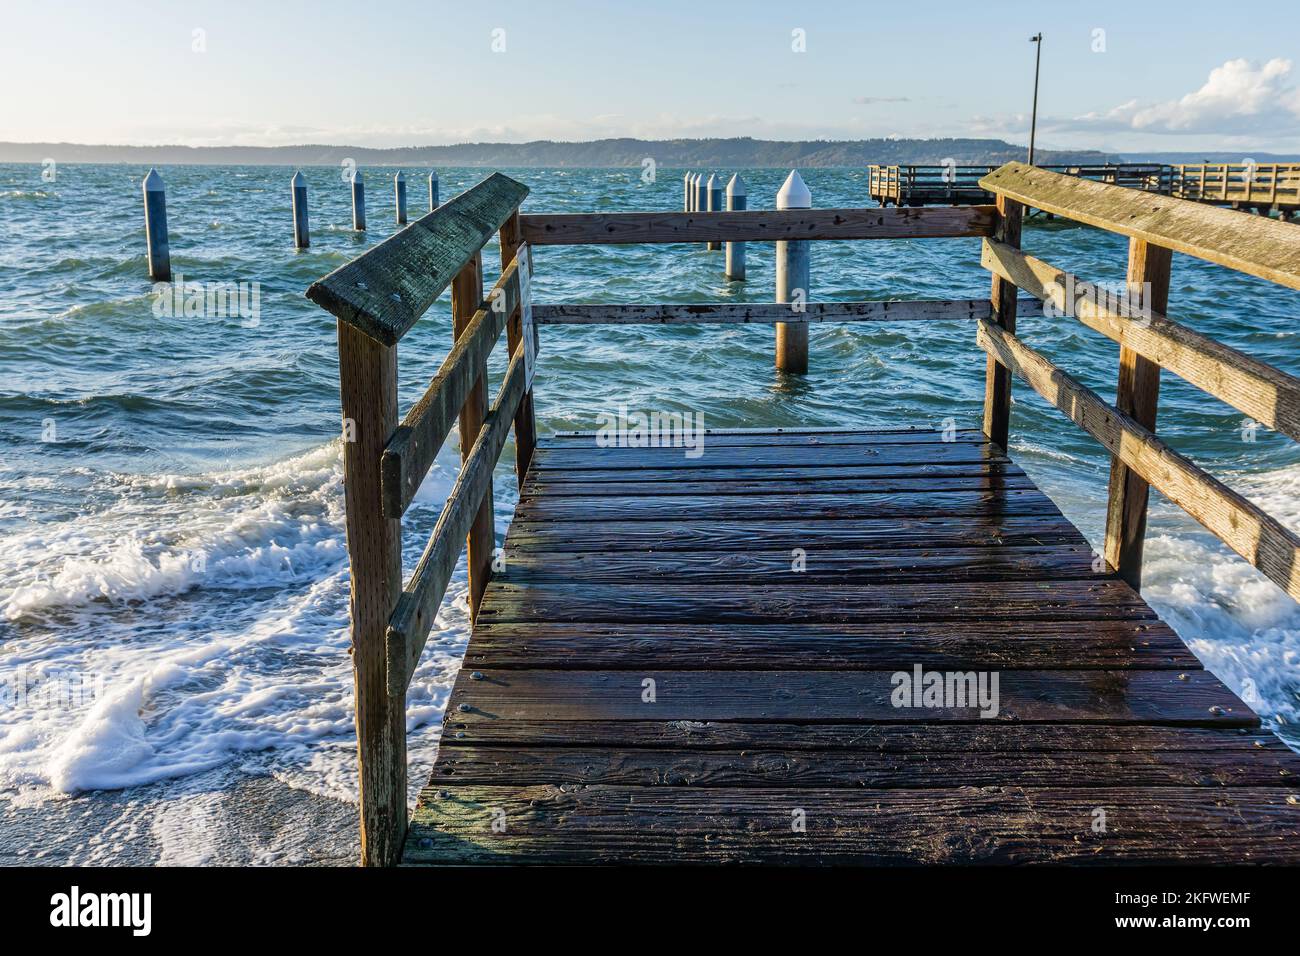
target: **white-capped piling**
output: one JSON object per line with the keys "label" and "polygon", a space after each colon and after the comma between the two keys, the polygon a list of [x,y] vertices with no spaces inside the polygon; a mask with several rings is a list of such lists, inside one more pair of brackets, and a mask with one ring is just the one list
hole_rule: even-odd
{"label": "white-capped piling", "polygon": [[407,205],[406,180],[403,172],[399,170],[395,175],[394,180],[396,221],[399,226],[407,224]]}
{"label": "white-capped piling", "polygon": [[365,193],[363,176],[359,169],[352,173],[351,184],[353,215],[353,228],[357,231],[366,231]]}
{"label": "white-capped piling", "polygon": [[[725,264],[724,275],[729,280],[744,281],[746,277],[746,258],[745,243],[729,241],[725,243]],[[745,184],[742,177],[738,173],[733,175],[726,188],[726,209],[730,212],[746,210],[747,199]]]}
{"label": "white-capped piling", "polygon": [[299,249],[308,248],[310,244],[309,233],[307,186],[306,180],[301,171],[297,171],[291,179],[292,207],[294,242],[294,246]]}
{"label": "white-capped piling", "polygon": [[149,276],[154,281],[168,282],[171,278],[165,194],[163,179],[152,167],[142,182],[143,190],[148,266]]}
{"label": "white-capped piling", "polygon": [[439,179],[436,171],[430,171],[428,178],[428,187],[429,211],[431,212],[437,209],[440,203],[439,194]]}
{"label": "white-capped piling", "polygon": [[692,188],[693,174],[688,171],[684,176],[684,201],[683,212],[691,212],[691,192]]}
{"label": "white-capped piling", "polygon": [[[789,373],[806,373],[808,368],[808,325],[806,319],[798,319],[799,315],[806,314],[810,282],[810,246],[807,240],[776,242],[776,302],[790,304],[792,312],[792,321],[776,323],[775,365],[778,371]],[[778,210],[805,209],[812,208],[811,193],[796,170],[792,170],[778,193],[776,205]]]}
{"label": "white-capped piling", "polygon": [[[706,184],[705,190],[707,201],[707,211],[716,212],[723,210],[723,190],[720,177],[711,174]],[[719,251],[723,248],[720,239],[706,243],[706,249],[713,251]]]}
{"label": "white-capped piling", "polygon": [[[707,187],[703,174],[697,174],[695,182],[694,199],[694,211],[701,212],[708,209]],[[709,243],[706,242],[704,246],[709,247]]]}

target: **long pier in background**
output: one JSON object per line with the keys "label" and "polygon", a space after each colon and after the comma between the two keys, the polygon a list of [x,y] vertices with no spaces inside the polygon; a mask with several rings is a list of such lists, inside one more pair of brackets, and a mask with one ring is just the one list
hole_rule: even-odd
{"label": "long pier in background", "polygon": [[[1284,220],[1300,214],[1300,163],[1171,165],[1144,163],[1140,164],[1059,165],[1037,167],[1070,176],[1177,198],[1265,214],[1275,213]],[[979,181],[998,167],[977,165],[869,165],[869,196],[883,206],[908,206],[988,204],[994,197]]]}

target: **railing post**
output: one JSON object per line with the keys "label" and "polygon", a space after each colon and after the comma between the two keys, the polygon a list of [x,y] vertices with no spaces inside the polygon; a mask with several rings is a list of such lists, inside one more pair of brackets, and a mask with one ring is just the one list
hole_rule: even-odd
{"label": "railing post", "polygon": [[[467,537],[467,564],[469,575],[469,602],[472,620],[476,615],[491,572],[495,540],[492,491],[490,483]],[[451,301],[453,321],[453,342],[458,339],[483,303],[482,256],[480,249],[454,278],[451,285]],[[481,429],[489,407],[486,374],[486,358],[477,371],[475,382],[460,413],[459,424],[462,467],[467,460]]]}
{"label": "railing post", "polygon": [[[1005,450],[1008,442],[1011,388],[1011,372],[990,354],[986,361],[986,387],[984,405],[983,428],[988,439]],[[991,280],[992,322],[1013,335],[1016,327],[1016,307],[1018,291],[1015,285],[995,274]],[[1024,206],[1017,201],[1000,194],[996,198],[998,217],[995,234],[997,240],[1016,248],[1020,247]]]}
{"label": "railing post", "polygon": [[[532,388],[530,387],[521,398],[515,417],[516,467],[517,479],[521,489],[528,472],[536,442],[536,427]],[[499,235],[502,270],[506,268],[514,258],[523,241],[518,210],[503,224]],[[517,308],[509,318],[507,325],[507,340],[509,352],[512,356],[522,339],[520,308]]]}
{"label": "railing post", "polygon": [[397,424],[396,348],[385,346],[340,320],[337,324],[344,440],[343,444],[346,532],[351,575],[350,605],[356,729],[358,738],[362,865],[390,866],[399,863],[407,825],[405,699],[388,694],[385,631],[401,590],[401,521],[383,515],[380,467],[382,453]]}
{"label": "railing post", "polygon": [[[776,303],[790,303],[795,314],[806,312],[810,282],[810,243],[806,240],[776,241]],[[779,372],[801,374],[808,371],[808,325],[806,321],[776,322],[775,366]],[[792,170],[778,193],[776,205],[778,210],[811,208],[811,194],[796,170]]]}
{"label": "railing post", "polygon": [[[1105,560],[1136,590],[1140,588],[1149,493],[1148,482],[1113,455],[1111,463],[1105,544]],[[1166,311],[1170,281],[1172,250],[1133,237],[1130,242],[1127,276],[1127,292],[1130,304],[1162,314]],[[1155,430],[1161,366],[1121,345],[1116,407],[1150,430]]]}
{"label": "railing post", "polygon": [[[746,243],[729,241],[725,245],[725,278],[734,281],[746,281]],[[746,209],[747,203],[746,186],[740,174],[735,173],[726,187],[726,211],[742,211]]]}

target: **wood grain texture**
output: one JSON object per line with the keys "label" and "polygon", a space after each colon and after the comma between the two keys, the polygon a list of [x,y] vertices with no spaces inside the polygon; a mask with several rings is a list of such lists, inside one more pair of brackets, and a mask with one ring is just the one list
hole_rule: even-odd
{"label": "wood grain texture", "polygon": [[1001,167],[980,180],[982,187],[1031,207],[1200,258],[1292,288],[1300,288],[1300,231],[1290,228],[1289,224],[1269,219],[1243,216],[1233,211],[1080,179],[1014,162]]}
{"label": "wood grain texture", "polygon": [[487,360],[507,323],[507,316],[518,307],[519,289],[517,269],[510,267],[502,275],[484,303],[480,289],[475,293],[472,282],[466,290],[466,301],[457,300],[463,309],[473,310],[469,316],[453,316],[457,331],[451,349],[425,392],[406,414],[384,451],[382,462],[385,511],[391,517],[398,517],[405,512],[472,393],[477,401],[482,399],[477,387]]}
{"label": "wood grain texture", "polygon": [[[522,484],[527,474],[537,442],[536,422],[532,390],[531,386],[522,396],[515,418],[516,473],[518,482]],[[499,240],[502,275],[516,271],[521,264],[516,262],[516,258],[523,244],[519,213],[515,211],[502,226],[499,233]],[[510,354],[514,354],[522,341],[521,309],[516,301],[509,309],[508,338]],[[526,251],[526,256],[531,276],[531,251]]]}
{"label": "wood grain texture", "polygon": [[876,208],[755,210],[739,212],[652,212],[552,214],[525,214],[520,217],[523,240],[533,245],[549,245],[822,240],[846,240],[908,238],[973,237],[993,235],[994,210],[990,205],[924,209],[882,209]]}
{"label": "wood grain texture", "polygon": [[515,211],[528,193],[527,187],[497,172],[482,182],[434,210],[311,285],[306,296],[339,319],[385,345],[394,346]]}
{"label": "wood grain texture", "polygon": [[[1011,399],[1011,373],[993,354],[986,357],[986,380],[983,417],[983,432],[995,446],[1004,449],[1008,446]],[[991,311],[989,322],[1011,333],[1015,333],[1018,303],[1016,286],[994,273],[991,283],[990,303]],[[996,205],[997,215],[995,239],[1009,248],[1018,248],[1020,244],[1024,207],[1013,199],[998,195]]]}
{"label": "wood grain texture", "polygon": [[[791,315],[789,305],[777,303],[665,303],[661,304],[559,304],[534,306],[535,317],[538,325],[611,325],[770,324],[788,321]],[[856,322],[971,321],[990,318],[992,310],[988,300],[896,300],[853,302],[807,302],[800,321],[819,323]],[[1041,303],[1036,299],[1022,299],[1029,314],[1041,314]]]}
{"label": "wood grain texture", "polygon": [[[1202,664],[1018,469],[978,433],[795,431],[785,434],[719,430],[704,465],[675,449],[599,447],[593,434],[558,435],[537,449],[503,551],[504,565],[487,589],[445,714],[440,749],[406,846],[406,863],[917,863],[1107,862],[1284,862],[1299,831],[1300,759],[1260,726],[1256,715]],[[898,674],[983,676],[986,696],[897,707]],[[1098,806],[1107,809],[1107,834],[1091,829]]]}
{"label": "wood grain texture", "polygon": [[472,668],[602,670],[746,670],[770,668],[821,670],[830,668],[866,670],[922,664],[927,668],[1070,669],[1201,669],[1201,665],[1169,627],[1156,620],[1073,620],[1067,611],[1061,619],[1026,622],[985,621],[802,623],[701,623],[587,622],[571,624],[545,622],[481,623],[465,656],[465,665]]}
{"label": "wood grain texture", "polygon": [[1152,307],[1150,316],[1135,313],[1135,318],[1100,297],[1079,299],[1074,303],[1066,302],[1065,289],[1083,289],[1086,281],[1010,247],[986,239],[982,260],[985,266],[1043,301],[1050,301],[1061,314],[1072,314],[1077,320],[1248,415],[1260,423],[1300,441],[1300,379],[1167,318],[1164,304]]}
{"label": "wood grain texture", "polygon": [[395,349],[382,345],[341,320],[337,324],[342,414],[344,421],[343,451],[346,535],[350,564],[350,616],[361,813],[361,862],[368,866],[391,866],[400,856],[407,823],[405,718],[402,698],[388,693],[385,629],[401,588],[401,522],[385,516],[382,505],[380,457],[397,422],[397,358]]}
{"label": "wood grain texture", "polygon": [[[1109,565],[1136,590],[1140,590],[1149,495],[1149,486],[1145,478],[1131,468],[1119,456],[1111,455],[1104,555]],[[1150,431],[1155,433],[1161,367],[1128,346],[1120,346],[1116,408]],[[1141,239],[1131,239],[1127,277],[1127,297],[1140,308],[1162,313],[1166,310],[1170,284],[1172,253],[1168,249],[1150,244]]]}
{"label": "wood grain texture", "polygon": [[[603,864],[626,862],[666,865],[697,863],[817,865],[943,865],[1057,863],[1102,865],[1148,863],[1300,863],[1300,807],[1287,802],[1288,788],[1151,787],[1053,788],[953,786],[947,790],[731,788],[722,801],[714,788],[670,787],[434,786],[424,790],[413,820],[406,860],[470,864],[534,863]],[[1093,833],[1094,809],[1107,809],[1107,832]],[[801,833],[791,825],[797,810],[805,825]],[[504,830],[493,830],[493,819],[504,820]]]}

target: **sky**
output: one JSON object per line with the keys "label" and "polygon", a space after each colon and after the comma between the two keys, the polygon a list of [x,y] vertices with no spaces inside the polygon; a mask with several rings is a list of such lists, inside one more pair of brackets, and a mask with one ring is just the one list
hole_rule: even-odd
{"label": "sky", "polygon": [[524,2],[198,0],[0,0],[0,141],[128,144],[267,145],[322,143],[367,146],[433,145],[459,142],[739,136],[774,139],[970,136],[1027,142],[1034,70],[1033,33],[1044,33],[1037,142],[1044,148],[1095,148],[1109,151],[1300,150],[1300,38],[1292,0],[1254,9],[1248,18],[1231,5],[1185,0],[1174,4],[925,0],[921,2],[716,0],[532,0]]}

